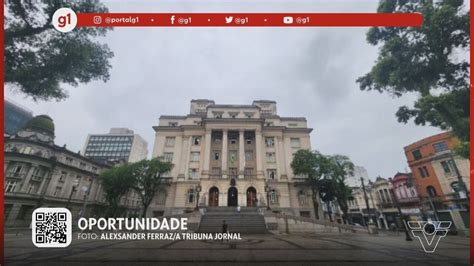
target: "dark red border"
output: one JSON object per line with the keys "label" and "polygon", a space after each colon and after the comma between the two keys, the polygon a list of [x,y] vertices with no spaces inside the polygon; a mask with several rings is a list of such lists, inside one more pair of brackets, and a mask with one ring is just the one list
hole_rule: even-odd
{"label": "dark red border", "polygon": [[[472,92],[473,84],[472,76],[473,68],[472,63],[474,57],[472,51],[472,43],[470,42],[470,83],[470,140],[472,140],[474,136],[474,131],[472,125],[472,117],[474,113],[474,96]],[[472,211],[474,202],[474,200],[471,193],[470,202],[470,226],[469,230],[470,234],[470,264],[473,265],[474,263],[474,248],[473,250],[474,242],[474,238],[472,235],[472,230],[474,227],[474,215]],[[470,191],[473,191],[474,185],[473,181],[474,171],[472,165],[474,161],[474,150],[471,142],[470,147]],[[471,14],[470,16],[470,36],[472,37],[474,34],[473,19]],[[470,0],[470,8],[474,4],[474,0]]]}
{"label": "dark red border", "polygon": [[[0,264],[3,265],[5,264],[4,251],[4,192],[2,188],[2,192],[0,194],[0,246],[1,250],[0,255]],[[4,100],[4,47],[0,51],[0,56],[2,59],[0,65],[0,70],[1,74],[0,75],[2,90],[1,95]],[[1,6],[0,10],[1,16],[1,21],[0,40],[3,46],[4,42],[4,1],[0,0],[1,2]],[[4,101],[2,101],[0,110],[1,116],[2,121],[0,127],[2,134],[4,134]],[[4,172],[2,171],[0,182],[0,188],[4,187]],[[2,135],[0,143],[0,149],[4,152],[4,139]],[[4,164],[4,154],[2,151],[0,158],[0,162],[3,167]]]}
{"label": "dark red border", "polygon": [[[0,265],[5,265],[4,250],[4,192],[0,193],[0,251]],[[4,41],[4,1],[0,0],[1,4],[0,11],[1,20],[0,40],[3,45]],[[5,99],[4,90],[4,60],[2,59],[0,65],[1,74],[0,75],[2,89],[1,94],[2,98]],[[473,82],[472,81],[472,77],[470,77],[471,81],[470,100],[470,118],[474,113],[474,97],[472,93]],[[474,264],[474,238],[471,234],[470,239],[470,261],[471,265]],[[472,211],[472,206],[474,205],[474,201],[473,197],[470,197],[471,200],[470,205],[470,231],[474,226],[474,215]],[[472,144],[470,147],[470,164],[471,162],[470,178],[474,177],[474,169],[472,169],[472,164],[474,160],[474,150]],[[4,133],[4,101],[2,101],[0,110],[2,121],[0,125],[1,132]],[[470,33],[472,37],[474,34],[473,20],[471,15],[470,20]],[[4,187],[4,172],[2,172],[0,180],[0,187]],[[471,122],[470,139],[473,139],[474,135],[474,131]],[[0,143],[1,150],[4,150],[4,140],[2,136]],[[2,151],[0,158],[1,165],[4,165],[4,155]],[[4,58],[4,47],[0,51],[0,57]],[[470,181],[470,191],[472,191],[474,187],[474,183]],[[472,53],[470,53],[470,62],[472,63],[474,57]],[[474,0],[470,0],[470,6],[472,7],[474,3]],[[474,71],[471,63],[470,68],[471,73]],[[470,43],[470,47],[472,50],[472,46]]]}

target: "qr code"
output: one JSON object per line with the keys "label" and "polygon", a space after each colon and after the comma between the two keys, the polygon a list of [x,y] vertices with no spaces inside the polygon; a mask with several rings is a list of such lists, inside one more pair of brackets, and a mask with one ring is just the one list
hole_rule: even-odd
{"label": "qr code", "polygon": [[65,208],[37,208],[32,215],[32,240],[34,245],[38,247],[67,247],[71,243],[72,231],[72,216],[70,211]]}

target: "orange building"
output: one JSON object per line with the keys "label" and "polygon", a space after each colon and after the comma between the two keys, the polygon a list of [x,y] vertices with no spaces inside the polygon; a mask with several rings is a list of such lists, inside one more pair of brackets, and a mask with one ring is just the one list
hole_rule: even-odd
{"label": "orange building", "polygon": [[464,209],[466,201],[466,194],[462,185],[459,181],[457,171],[461,175],[464,183],[468,189],[470,184],[469,175],[469,160],[459,157],[452,152],[457,142],[448,132],[445,132],[425,138],[407,146],[404,149],[408,164],[411,169],[417,191],[422,200],[434,202],[437,209]]}

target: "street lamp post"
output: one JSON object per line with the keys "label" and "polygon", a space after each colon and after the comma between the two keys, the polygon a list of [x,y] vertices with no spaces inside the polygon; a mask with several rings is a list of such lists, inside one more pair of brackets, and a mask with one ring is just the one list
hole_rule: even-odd
{"label": "street lamp post", "polygon": [[202,188],[201,187],[199,183],[195,188],[196,193],[197,191],[196,200],[196,205],[195,210],[198,211],[199,209],[199,195],[201,191]]}
{"label": "street lamp post", "polygon": [[[401,211],[401,209],[397,198],[393,190],[393,188],[389,188],[389,190],[395,204],[401,219],[402,219],[403,225],[405,230],[406,240],[407,241],[412,241],[412,239],[409,234],[407,227],[407,222]],[[392,178],[389,178],[389,182],[392,183]]]}
{"label": "street lamp post", "polygon": [[269,187],[267,183],[265,186],[265,190],[267,198],[267,210],[270,210],[269,199],[270,198],[269,195],[271,189],[270,186]]}

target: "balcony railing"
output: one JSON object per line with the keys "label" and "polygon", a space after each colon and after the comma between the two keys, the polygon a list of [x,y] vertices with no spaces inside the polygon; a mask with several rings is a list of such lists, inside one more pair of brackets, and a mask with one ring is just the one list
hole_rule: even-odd
{"label": "balcony railing", "polygon": [[222,174],[210,174],[209,177],[211,179],[222,179]]}
{"label": "balcony railing", "polygon": [[251,179],[255,179],[256,177],[256,175],[244,175],[244,179],[251,180]]}
{"label": "balcony railing", "polygon": [[7,178],[24,178],[26,175],[26,173],[21,173],[11,172],[7,172],[6,175]]}

